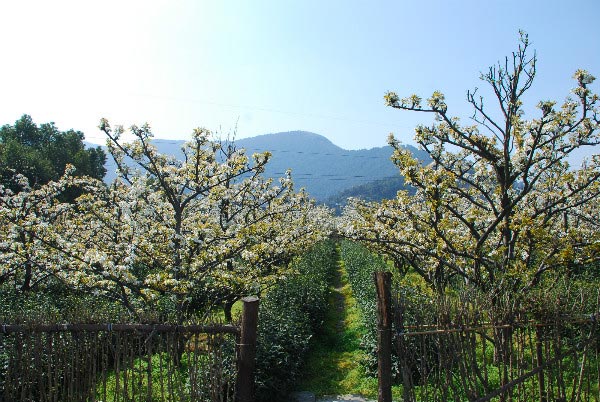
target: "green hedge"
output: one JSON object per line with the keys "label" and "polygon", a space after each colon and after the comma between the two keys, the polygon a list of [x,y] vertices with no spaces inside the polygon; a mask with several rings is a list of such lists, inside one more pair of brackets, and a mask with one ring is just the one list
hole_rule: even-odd
{"label": "green hedge", "polygon": [[282,282],[263,297],[259,310],[256,383],[257,387],[257,400],[262,401],[282,400],[289,391],[300,374],[311,337],[320,330],[328,307],[328,297],[337,261],[335,242],[327,241],[318,244],[292,264],[298,274]]}
{"label": "green hedge", "polygon": [[373,278],[373,272],[388,270],[386,263],[382,258],[373,254],[361,244],[349,241],[343,241],[340,246],[340,256],[344,264],[352,290],[361,311],[364,326],[367,330],[361,342],[361,346],[366,352],[366,361],[363,362],[369,374],[377,376],[377,318],[376,291]]}

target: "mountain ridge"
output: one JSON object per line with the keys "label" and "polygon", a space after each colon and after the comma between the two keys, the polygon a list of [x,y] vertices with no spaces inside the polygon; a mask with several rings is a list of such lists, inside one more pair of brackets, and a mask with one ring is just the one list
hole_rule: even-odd
{"label": "mountain ridge", "polygon": [[[292,172],[292,178],[297,189],[304,187],[308,193],[319,202],[323,202],[348,189],[373,181],[399,177],[398,169],[390,159],[394,148],[388,146],[357,150],[347,150],[338,146],[322,135],[305,131],[289,131],[287,132],[273,133],[233,140],[237,148],[245,148],[249,155],[260,152],[269,151],[273,155],[266,167],[265,176],[275,178],[282,177],[289,168]],[[180,140],[153,139],[152,141],[160,153],[168,154],[178,158],[182,157],[181,147],[186,141]],[[105,180],[110,183],[115,177],[116,166],[109,155],[106,166],[108,172]],[[422,152],[411,146],[406,146],[417,158],[423,159]]]}

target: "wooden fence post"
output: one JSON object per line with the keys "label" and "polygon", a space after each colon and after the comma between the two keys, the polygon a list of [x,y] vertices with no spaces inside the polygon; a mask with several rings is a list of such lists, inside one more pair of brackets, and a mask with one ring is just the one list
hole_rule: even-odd
{"label": "wooden fence post", "polygon": [[375,282],[377,294],[378,338],[378,402],[392,402],[391,387],[391,378],[392,372],[391,368],[392,326],[391,301],[391,272],[375,272],[373,276]]}
{"label": "wooden fence post", "polygon": [[[536,358],[538,367],[540,367],[544,364],[543,359],[542,331],[541,327],[536,326],[535,332],[536,334]],[[539,394],[540,402],[547,402],[547,398],[545,386],[544,375],[544,370],[540,370],[538,373],[538,382]]]}
{"label": "wooden fence post", "polygon": [[238,358],[236,385],[236,400],[239,402],[254,402],[254,387],[256,347],[257,335],[258,312],[259,298],[252,295],[252,297],[246,297],[242,299],[243,305]]}

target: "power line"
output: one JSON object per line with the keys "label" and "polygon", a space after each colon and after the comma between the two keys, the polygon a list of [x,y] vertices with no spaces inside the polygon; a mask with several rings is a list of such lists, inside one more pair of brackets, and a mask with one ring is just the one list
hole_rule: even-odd
{"label": "power line", "polygon": [[[349,118],[345,116],[338,116],[314,113],[303,113],[299,112],[252,105],[247,105],[227,103],[216,102],[208,100],[204,100],[195,98],[185,98],[181,97],[146,94],[131,94],[131,96],[148,99],[158,99],[184,103],[195,103],[221,107],[223,108],[248,110],[272,113],[291,115],[302,117],[310,117],[320,119],[342,121],[367,125],[373,125],[385,127],[389,127],[391,125],[380,121],[375,121]],[[394,123],[393,125],[399,128],[406,129],[406,128],[413,129],[415,126],[401,125]]]}

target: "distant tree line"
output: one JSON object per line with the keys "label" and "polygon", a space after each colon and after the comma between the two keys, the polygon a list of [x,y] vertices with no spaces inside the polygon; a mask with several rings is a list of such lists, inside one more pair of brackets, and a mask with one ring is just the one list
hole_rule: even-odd
{"label": "distant tree line", "polygon": [[107,172],[104,166],[107,157],[101,147],[87,148],[84,143],[84,134],[80,131],[72,130],[60,131],[53,122],[36,125],[30,116],[25,114],[12,125],[7,124],[0,127],[0,183],[16,191],[18,186],[14,181],[15,173],[25,176],[28,180],[30,186],[35,188],[52,181],[56,181],[63,175],[66,165],[70,164],[75,166],[75,176],[88,176],[101,180]]}

